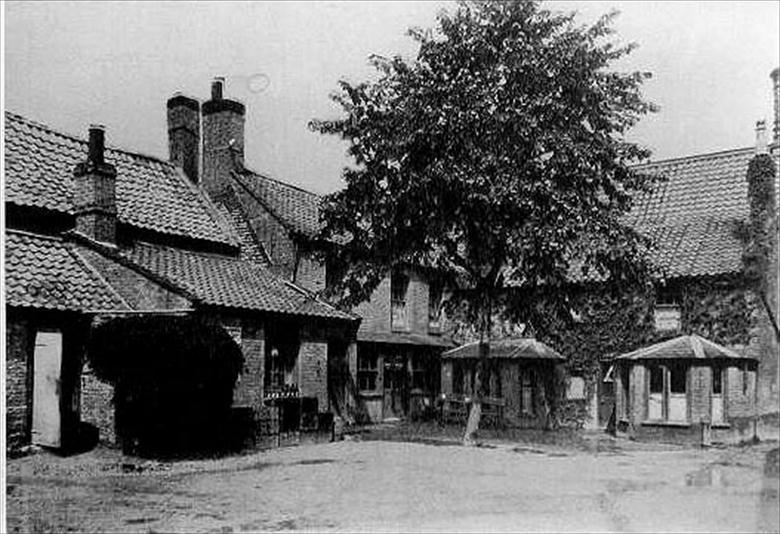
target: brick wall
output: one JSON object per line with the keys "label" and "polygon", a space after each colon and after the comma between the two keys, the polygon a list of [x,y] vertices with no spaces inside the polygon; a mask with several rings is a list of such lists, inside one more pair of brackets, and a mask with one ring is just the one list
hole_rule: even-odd
{"label": "brick wall", "polygon": [[756,415],[756,374],[754,366],[749,368],[747,374],[747,383],[745,389],[743,385],[743,372],[741,367],[731,365],[727,368],[725,388],[726,390],[726,415],[729,420],[733,418],[748,417]]}
{"label": "brick wall", "polygon": [[633,365],[629,372],[629,405],[630,409],[629,416],[630,423],[637,427],[646,419],[647,402],[646,401],[646,368],[642,365]]}
{"label": "brick wall", "polygon": [[234,388],[233,407],[250,407],[257,411],[262,405],[264,382],[265,356],[265,340],[263,324],[257,319],[235,317],[222,317],[220,321],[225,329],[241,348],[244,359],[242,372],[237,379]]}
{"label": "brick wall", "polygon": [[[353,311],[362,317],[359,333],[391,333],[391,276],[386,276],[372,294],[370,300],[357,306]],[[408,271],[409,281],[406,298],[408,328],[404,330],[412,333],[426,335],[430,333],[428,324],[429,290],[429,284],[425,275],[414,271]],[[446,319],[442,313],[441,327],[439,331],[447,331]]]}
{"label": "brick wall", "polygon": [[712,370],[710,366],[694,365],[689,370],[688,381],[689,421],[696,423],[703,421],[711,421],[711,404],[710,400],[712,387]]}
{"label": "brick wall", "polygon": [[20,318],[9,319],[6,324],[6,373],[5,377],[6,391],[5,407],[6,415],[6,447],[11,450],[29,442],[29,420],[31,412],[31,364],[34,347],[34,332],[29,322]]}
{"label": "brick wall", "polygon": [[295,276],[295,283],[308,290],[318,292],[325,288],[326,278],[326,270],[324,264],[318,261],[313,257],[313,253],[310,251],[300,250],[299,255],[297,269]]}
{"label": "brick wall", "polygon": [[98,379],[89,365],[85,365],[81,373],[80,396],[80,405],[81,421],[94,425],[98,429],[100,442],[110,446],[118,444],[116,429],[116,424],[114,398],[114,386]]}
{"label": "brick wall", "polygon": [[326,341],[321,339],[308,339],[304,337],[301,341],[298,364],[298,368],[300,380],[299,384],[302,396],[318,398],[318,412],[327,412],[329,408],[327,381],[327,358],[328,346]]}

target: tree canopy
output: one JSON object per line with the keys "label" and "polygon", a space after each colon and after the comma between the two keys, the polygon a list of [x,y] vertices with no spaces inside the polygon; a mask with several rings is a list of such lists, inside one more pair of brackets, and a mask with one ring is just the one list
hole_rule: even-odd
{"label": "tree canopy", "polygon": [[611,39],[613,12],[586,26],[576,24],[574,13],[553,13],[535,2],[517,0],[506,2],[464,1],[452,12],[441,12],[435,30],[412,29],[408,32],[420,45],[415,58],[373,56],[369,59],[378,72],[377,79],[354,84],[343,80],[333,97],[345,114],[336,120],[312,120],[310,128],[345,139],[356,165],[344,171],[346,188],[326,197],[323,206],[324,238],[342,240],[332,259],[345,270],[336,288],[338,300],[350,306],[367,299],[391,266],[401,263],[427,266],[457,275],[478,301],[506,284],[560,288],[575,272],[615,278],[630,277],[641,271],[644,240],[623,221],[635,193],[649,189],[652,178],[634,172],[629,165],[650,155],[645,149],[624,139],[625,132],[654,107],[643,100],[639,89],[650,73],[611,71],[610,65],[630,53],[635,45],[621,45]]}

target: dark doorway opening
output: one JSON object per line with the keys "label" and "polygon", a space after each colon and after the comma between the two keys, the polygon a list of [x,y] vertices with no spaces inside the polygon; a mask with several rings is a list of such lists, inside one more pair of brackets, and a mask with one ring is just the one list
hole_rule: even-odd
{"label": "dark doorway opening", "polygon": [[88,348],[89,359],[98,377],[115,385],[114,400],[117,433],[124,452],[144,456],[173,457],[211,455],[231,449],[236,429],[231,428],[231,410],[234,384],[243,364],[241,349],[221,326],[198,318],[148,316],[110,319],[94,327]]}

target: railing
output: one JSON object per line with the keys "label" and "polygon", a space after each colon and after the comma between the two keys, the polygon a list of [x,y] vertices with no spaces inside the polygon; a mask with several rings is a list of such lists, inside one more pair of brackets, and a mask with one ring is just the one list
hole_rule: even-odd
{"label": "railing", "polygon": [[[453,394],[441,394],[439,398],[440,408],[440,418],[442,422],[450,422],[465,423],[468,417],[472,402],[472,396]],[[490,397],[483,397],[481,401],[481,418],[484,424],[497,426],[503,424],[503,420],[505,401],[503,398]]]}

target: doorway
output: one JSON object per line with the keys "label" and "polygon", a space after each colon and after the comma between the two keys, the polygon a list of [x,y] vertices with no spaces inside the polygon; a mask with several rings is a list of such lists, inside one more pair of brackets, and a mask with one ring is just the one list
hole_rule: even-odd
{"label": "doorway", "polygon": [[383,373],[383,419],[396,419],[401,417],[406,414],[407,388],[408,384],[407,361],[406,355],[402,353],[384,354]]}
{"label": "doorway", "polygon": [[32,428],[32,444],[60,448],[62,429],[61,405],[62,385],[61,380],[62,358],[62,333],[55,331],[40,331],[36,333],[33,363],[33,393]]}

